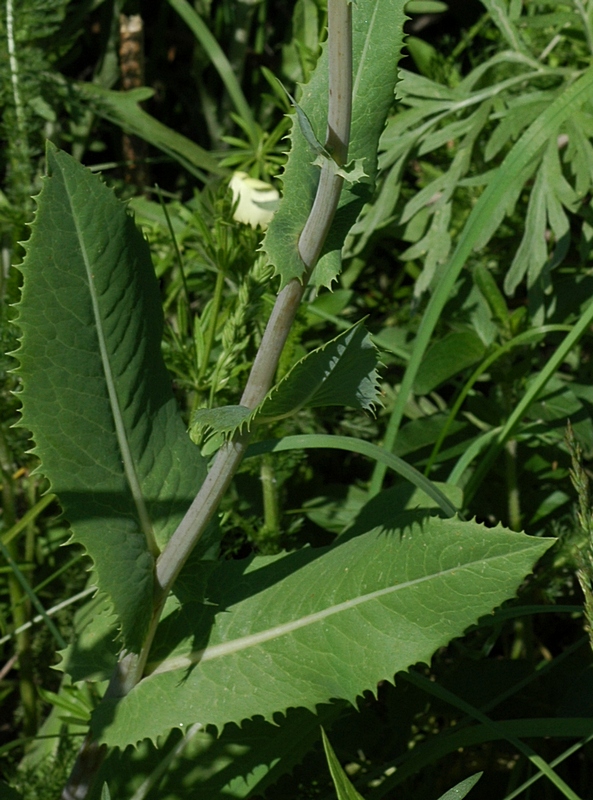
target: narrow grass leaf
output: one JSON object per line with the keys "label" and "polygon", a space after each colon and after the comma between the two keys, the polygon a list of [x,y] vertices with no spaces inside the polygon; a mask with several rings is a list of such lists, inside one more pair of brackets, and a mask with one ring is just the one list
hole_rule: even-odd
{"label": "narrow grass leaf", "polygon": [[340,763],[323,729],[322,730],[322,738],[324,749],[332,779],[336,792],[338,800],[363,800],[362,796],[356,791]]}

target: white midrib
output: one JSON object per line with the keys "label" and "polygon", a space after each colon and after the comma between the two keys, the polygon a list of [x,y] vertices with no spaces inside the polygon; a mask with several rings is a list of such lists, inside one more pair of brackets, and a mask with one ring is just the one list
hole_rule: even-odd
{"label": "white midrib", "polygon": [[122,458],[125,474],[137,512],[140,525],[145,537],[149,551],[156,559],[160,552],[155,537],[151,521],[144,500],[124,423],[118,396],[116,390],[97,297],[92,269],[82,230],[74,208],[68,194],[69,203],[85,268],[92,305],[96,331],[99,344],[100,354],[119,447]]}
{"label": "white midrib", "polygon": [[502,554],[463,564],[409,581],[383,588],[328,607],[322,610],[250,635],[192,652],[186,655],[177,656],[155,663],[147,665],[147,680],[158,674],[188,668],[198,663],[202,663],[230,655],[273,640],[327,619],[335,615],[388,595],[423,584],[434,579],[452,575],[456,572],[508,557],[508,554]]}

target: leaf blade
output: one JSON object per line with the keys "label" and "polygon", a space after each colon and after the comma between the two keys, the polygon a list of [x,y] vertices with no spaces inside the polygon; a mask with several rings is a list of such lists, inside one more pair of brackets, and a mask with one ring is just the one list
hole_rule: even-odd
{"label": "leaf blade", "polygon": [[[354,702],[357,695],[417,661],[427,661],[435,649],[513,593],[535,559],[551,544],[500,529],[486,529],[476,524],[435,518],[398,536],[385,536],[379,529],[326,549],[306,549],[277,558],[261,558],[243,562],[225,562],[207,575],[201,589],[188,585],[184,606],[170,605],[151,656],[150,674],[118,703],[108,701],[94,719],[94,729],[107,744],[123,746],[148,736],[154,738],[171,727],[199,722],[219,726],[260,714],[269,719],[274,713],[295,705],[310,708],[338,697]],[[150,720],[141,710],[150,706]]]}
{"label": "leaf blade", "polygon": [[139,648],[152,612],[154,553],[166,542],[205,475],[204,462],[187,437],[175,403],[159,346],[163,322],[158,287],[145,241],[127,211],[103,182],[70,157],[48,146],[48,173],[38,200],[38,209],[22,270],[24,283],[18,322],[22,333],[20,349],[16,353],[23,385],[22,424],[32,430],[43,471],[58,495],[73,532],[73,539],[84,545],[96,564],[99,590],[108,594],[120,622],[125,645],[131,649]]}

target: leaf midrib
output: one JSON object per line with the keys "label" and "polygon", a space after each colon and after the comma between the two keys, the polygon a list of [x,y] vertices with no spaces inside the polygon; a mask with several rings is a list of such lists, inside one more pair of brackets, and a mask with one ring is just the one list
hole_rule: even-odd
{"label": "leaf midrib", "polygon": [[[387,595],[417,586],[432,580],[451,575],[460,570],[464,570],[509,557],[507,552],[461,564],[407,581],[358,596],[289,622],[274,626],[265,630],[193,652],[188,655],[178,656],[155,663],[147,665],[147,678],[163,673],[188,668],[197,664],[227,656],[276,639],[345,611]],[[529,545],[513,555],[533,548]]]}
{"label": "leaf midrib", "polygon": [[106,383],[116,434],[124,468],[124,473],[129,486],[149,552],[156,558],[160,553],[146,506],[134,462],[117,394],[108,351],[91,265],[84,237],[84,232],[79,223],[79,219],[72,201],[72,193],[67,192],[68,202],[86,272],[87,280],[92,306],[102,365]]}

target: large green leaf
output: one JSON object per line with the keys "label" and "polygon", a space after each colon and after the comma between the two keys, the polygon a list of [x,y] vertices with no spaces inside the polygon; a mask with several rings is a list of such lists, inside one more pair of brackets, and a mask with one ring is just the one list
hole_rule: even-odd
{"label": "large green leaf", "polygon": [[18,355],[22,380],[23,424],[32,431],[42,469],[60,500],[76,541],[84,545],[95,563],[99,590],[108,594],[118,619],[126,648],[136,649],[142,641],[152,609],[154,557],[175,528],[205,476],[205,464],[189,440],[172,396],[171,383],[159,350],[163,323],[160,299],[147,245],[124,206],[104,184],[71,157],[48,147],[48,176],[44,181],[23,268],[24,283],[18,321],[23,335]]}
{"label": "large green leaf", "polygon": [[353,702],[359,694],[417,661],[428,661],[434,651],[514,593],[520,581],[551,543],[498,528],[488,529],[476,523],[433,518],[392,536],[379,528],[329,548],[306,549],[278,557],[263,557],[202,566],[200,574],[178,586],[177,597],[170,598],[147,665],[148,675],[122,700],[106,700],[96,712],[92,727],[103,742],[122,747],[148,737],[154,740],[169,729],[199,723],[218,726],[260,715],[269,721],[277,711],[300,706],[311,708],[339,697]]}
{"label": "large green leaf", "polygon": [[[340,270],[340,253],[346,236],[365,203],[371,196],[377,169],[377,146],[389,108],[393,103],[400,49],[402,44],[405,0],[358,0],[353,6],[353,94],[352,121],[349,157],[352,161],[362,159],[368,183],[345,184],[336,216],[312,279],[315,284],[329,286]],[[305,266],[297,253],[297,244],[313,202],[319,177],[319,168],[312,165],[315,155],[298,127],[293,124],[290,153],[283,177],[283,199],[267,231],[263,247],[285,285],[291,278],[301,278]],[[309,119],[318,140],[324,141],[327,122],[328,67],[327,50],[323,51],[311,80],[304,88],[299,104]]]}
{"label": "large green leaf", "polygon": [[318,709],[316,715],[302,708],[290,710],[284,718],[278,715],[273,723],[257,719],[244,722],[241,726],[229,724],[218,737],[213,732],[191,729],[184,731],[188,743],[162,776],[162,761],[166,760],[174,744],[179,748],[181,737],[172,735],[165,745],[161,742],[157,751],[148,740],[135,749],[112,750],[103,765],[97,779],[97,785],[107,779],[115,798],[131,798],[135,790],[155,770],[159,775],[158,800],[178,800],[189,795],[192,800],[226,800],[259,797],[284,775],[294,769],[319,740],[320,725],[331,726],[339,715],[351,711],[347,703],[335,703]]}

